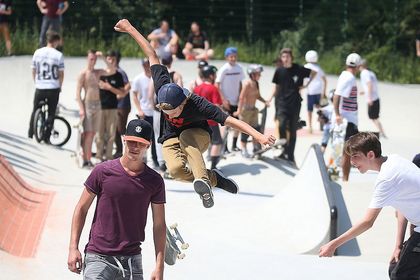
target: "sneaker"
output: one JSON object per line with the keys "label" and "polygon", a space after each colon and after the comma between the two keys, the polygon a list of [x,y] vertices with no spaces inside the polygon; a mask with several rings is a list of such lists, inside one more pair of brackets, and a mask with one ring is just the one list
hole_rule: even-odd
{"label": "sneaker", "polygon": [[212,171],[216,174],[217,182],[216,188],[217,187],[231,193],[236,194],[239,192],[239,188],[237,184],[231,179],[227,178],[221,171],[217,169],[213,169]]}
{"label": "sneaker", "polygon": [[195,192],[199,195],[205,208],[210,208],[214,205],[213,194],[210,185],[203,180],[201,179],[195,179],[193,183]]}
{"label": "sneaker", "polygon": [[239,148],[235,146],[236,147],[232,147],[231,150],[232,152],[236,152],[241,150]]}
{"label": "sneaker", "polygon": [[251,157],[247,150],[246,151],[245,149],[241,151],[241,155],[245,158],[250,158]]}
{"label": "sneaker", "polygon": [[274,157],[275,160],[283,160],[288,161],[287,155],[283,152],[279,155]]}

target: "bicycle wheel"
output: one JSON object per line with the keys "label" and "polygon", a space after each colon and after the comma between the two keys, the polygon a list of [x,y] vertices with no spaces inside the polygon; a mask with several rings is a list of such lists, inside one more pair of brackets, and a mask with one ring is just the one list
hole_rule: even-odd
{"label": "bicycle wheel", "polygon": [[55,116],[54,118],[54,122],[50,138],[50,144],[54,146],[62,146],[68,142],[71,136],[71,127],[69,123],[63,117],[59,116]]}
{"label": "bicycle wheel", "polygon": [[35,138],[38,143],[39,143],[44,140],[45,124],[46,118],[45,120],[45,115],[41,108],[38,108],[35,112],[34,116],[33,125],[33,129]]}

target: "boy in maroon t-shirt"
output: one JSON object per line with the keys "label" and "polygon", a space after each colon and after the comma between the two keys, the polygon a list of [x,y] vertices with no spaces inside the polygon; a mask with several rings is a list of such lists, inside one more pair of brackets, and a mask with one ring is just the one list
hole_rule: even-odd
{"label": "boy in maroon t-shirt", "polygon": [[[129,275],[131,279],[143,280],[142,258],[140,245],[145,239],[145,230],[148,208],[151,203],[153,218],[153,233],[156,257],[156,266],[150,279],[163,279],[164,259],[164,254],[166,238],[166,229],[164,204],[165,200],[165,189],[164,182],[160,175],[143,162],[143,158],[149,147],[152,131],[151,125],[144,120],[134,119],[128,123],[124,140],[125,144],[123,157],[104,162],[96,166],[86,181],[84,190],[74,212],[72,223],[68,262],[68,270],[79,274],[84,269],[84,279],[96,279],[100,276],[104,279],[115,279],[115,277],[124,277]],[[82,265],[82,257],[78,248],[80,237],[88,211],[95,197],[97,198],[96,207],[88,242],[85,248],[85,254],[84,265]]]}
{"label": "boy in maroon t-shirt", "polygon": [[[213,104],[221,107],[222,102],[218,88],[214,84],[216,78],[217,68],[211,65],[206,65],[200,70],[203,81],[202,83],[194,88],[193,92],[198,95],[205,98]],[[211,162],[211,169],[216,169],[216,166],[220,159],[221,144],[223,144],[223,140],[221,134],[218,123],[212,120],[207,120],[208,123],[212,131],[211,140],[210,156]]]}
{"label": "boy in maroon t-shirt", "polygon": [[67,0],[37,0],[37,5],[40,11],[43,15],[39,40],[39,47],[42,47],[46,45],[46,34],[49,29],[58,33],[60,33],[61,26],[60,17],[62,15],[65,13],[69,6]]}

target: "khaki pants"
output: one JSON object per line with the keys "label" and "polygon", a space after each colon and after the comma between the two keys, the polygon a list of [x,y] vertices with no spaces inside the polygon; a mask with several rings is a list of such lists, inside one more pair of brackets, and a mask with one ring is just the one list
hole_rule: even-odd
{"label": "khaki pants", "polygon": [[100,122],[98,134],[96,138],[97,152],[96,157],[102,161],[104,148],[105,146],[105,155],[107,160],[113,159],[113,146],[115,138],[117,122],[118,118],[117,113],[117,109],[102,109],[101,116],[101,120]]}
{"label": "khaki pants", "polygon": [[212,187],[216,186],[217,182],[216,176],[214,172],[207,169],[203,158],[202,153],[206,151],[210,142],[210,136],[208,132],[199,128],[191,128],[183,131],[178,138],[170,138],[163,143],[162,150],[165,161],[169,172],[175,179],[179,180],[192,182],[195,179],[201,179],[209,183]]}

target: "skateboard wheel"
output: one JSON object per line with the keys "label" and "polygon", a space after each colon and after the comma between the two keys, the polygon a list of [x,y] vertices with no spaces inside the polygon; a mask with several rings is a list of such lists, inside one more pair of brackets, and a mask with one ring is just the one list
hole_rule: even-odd
{"label": "skateboard wheel", "polygon": [[185,250],[189,248],[189,244],[188,243],[184,243],[181,245],[181,249]]}
{"label": "skateboard wheel", "polygon": [[171,227],[169,228],[173,229],[177,228],[178,224],[176,223],[173,224],[169,226]]}
{"label": "skateboard wheel", "polygon": [[185,258],[185,254],[183,253],[179,254],[177,256],[178,259],[184,259]]}

